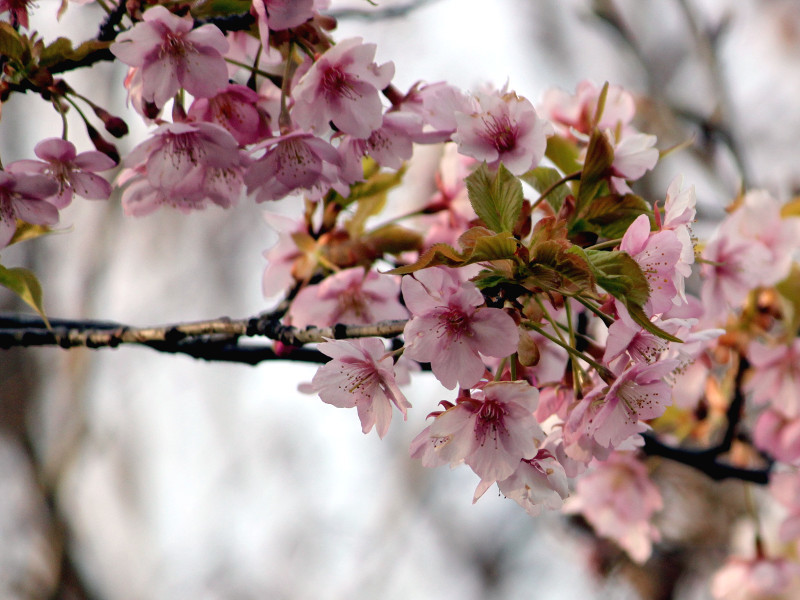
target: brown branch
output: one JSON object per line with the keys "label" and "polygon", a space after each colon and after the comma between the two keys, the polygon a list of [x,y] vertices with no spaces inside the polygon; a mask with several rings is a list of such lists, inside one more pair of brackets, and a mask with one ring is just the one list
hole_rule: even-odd
{"label": "brown branch", "polygon": [[366,337],[395,337],[402,334],[406,321],[387,321],[369,325],[350,325],[338,324],[331,327],[300,329],[282,324],[280,320],[285,311],[285,306],[253,318],[236,320],[225,317],[220,319],[150,327],[137,327],[106,321],[50,319],[50,328],[38,317],[18,315],[0,315],[0,348],[44,346],[102,348],[130,344],[144,345],[163,352],[186,354],[198,358],[255,364],[267,360],[285,359],[312,362],[325,362],[328,358],[313,350],[293,348],[277,350],[271,345],[240,344],[242,338],[265,337],[291,347],[297,347],[330,339],[342,339]]}

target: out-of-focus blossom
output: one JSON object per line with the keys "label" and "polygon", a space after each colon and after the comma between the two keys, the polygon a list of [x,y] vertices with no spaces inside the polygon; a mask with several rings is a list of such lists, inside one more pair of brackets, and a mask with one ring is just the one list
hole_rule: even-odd
{"label": "out-of-focus blossom", "polygon": [[16,161],[8,166],[8,171],[20,173],[38,173],[52,178],[58,185],[58,192],[47,200],[60,209],[70,204],[74,192],[87,199],[108,199],[111,192],[111,184],[105,179],[94,172],[112,169],[117,164],[110,158],[99,151],[89,151],[77,154],[74,146],[71,142],[58,138],[48,138],[35,145],[34,152],[42,161],[26,160]]}
{"label": "out-of-focus blossom", "polygon": [[[569,496],[569,487],[564,468],[547,449],[540,449],[534,458],[521,460],[518,467],[510,477],[498,482],[498,487],[505,496],[515,501],[531,516],[538,516],[544,510],[556,510],[561,508],[564,500]],[[481,495],[476,492],[476,496]]]}
{"label": "out-of-focus blossom", "polygon": [[501,162],[513,174],[520,175],[537,166],[543,157],[547,142],[547,136],[552,134],[552,127],[538,116],[532,104],[526,99],[518,96],[512,92],[498,92],[491,94],[481,94],[476,97],[473,110],[469,112],[456,113],[457,130],[453,137],[461,153],[481,161],[485,161],[492,167],[496,167]]}
{"label": "out-of-focus blossom", "polygon": [[182,18],[169,12],[165,7],[157,5],[144,12],[143,20],[127,31],[119,35],[110,47],[111,52],[121,61],[131,66],[141,68],[142,96],[145,101],[152,102],[161,108],[182,87],[195,97],[211,97],[227,84],[228,72],[223,56],[229,47],[223,33],[215,25],[207,24],[194,29],[191,17]]}
{"label": "out-of-focus blossom", "polygon": [[682,188],[683,177],[679,175],[673,179],[668,188],[664,207],[665,213],[660,225],[660,229],[674,231],[681,245],[681,251],[680,258],[675,267],[677,276],[674,281],[678,294],[672,301],[676,303],[686,301],[684,281],[690,276],[695,259],[694,244],[692,240],[691,225],[694,221],[696,213],[696,198],[694,186]]}
{"label": "out-of-focus blossom", "polygon": [[508,478],[517,470],[520,460],[536,458],[539,444],[544,440],[545,436],[533,415],[538,399],[538,391],[526,382],[490,382],[467,398],[459,398],[456,404],[444,403],[446,410],[435,414],[435,421],[420,433],[412,443],[411,450],[412,458],[422,458],[425,467],[448,463],[454,466],[464,461],[481,477],[487,487],[496,481]]}
{"label": "out-of-focus blossom", "polygon": [[[601,91],[592,81],[584,80],[579,83],[574,94],[555,88],[547,91],[540,106],[540,114],[552,122],[565,135],[576,133],[588,138],[591,133]],[[634,98],[629,92],[617,85],[609,85],[603,111],[599,121],[596,125],[601,131],[606,129],[623,134],[631,132],[629,125],[634,116],[636,108]]]}
{"label": "out-of-focus blossom", "polygon": [[299,81],[292,92],[295,102],[292,115],[297,124],[304,128],[320,133],[328,130],[328,123],[332,122],[341,131],[358,138],[366,138],[382,124],[382,105],[379,92],[388,86],[394,74],[394,64],[389,62],[379,66],[374,62],[376,44],[363,44],[361,38],[352,38],[339,43],[325,52]]}
{"label": "out-of-focus blossom", "polygon": [[744,387],[745,391],[753,394],[753,401],[758,404],[766,404],[789,419],[800,417],[800,339],[795,338],[790,344],[778,344],[772,347],[753,341],[748,348],[747,353],[752,369]]}
{"label": "out-of-focus blossom", "polygon": [[9,12],[11,17],[11,24],[17,24],[25,29],[29,29],[29,17],[28,13],[29,7],[34,6],[33,0],[0,0],[0,13]]}
{"label": "out-of-focus blossom", "polygon": [[6,247],[14,235],[17,226],[16,219],[34,224],[51,226],[57,224],[59,219],[58,209],[47,200],[58,192],[58,184],[48,177],[42,175],[19,173],[18,174],[0,170],[0,249]]}
{"label": "out-of-focus blossom", "polygon": [[322,327],[338,324],[360,324],[364,325],[386,320],[396,320],[408,318],[408,312],[399,302],[400,285],[397,277],[379,274],[374,271],[366,271],[362,266],[341,271],[328,277],[319,284],[305,287],[296,297],[292,303],[289,314],[293,326],[302,328],[311,325]]}
{"label": "out-of-focus blossom", "polygon": [[403,278],[401,286],[406,305],[412,314],[412,318],[405,327],[406,353],[408,357],[421,362],[430,362],[435,375],[446,388],[452,389],[457,385],[466,388],[473,386],[479,381],[485,369],[479,354],[496,357],[505,357],[516,351],[519,338],[518,330],[512,318],[500,309],[480,307],[484,302],[483,296],[472,282],[460,282],[456,273],[448,269],[436,267],[424,270]]}
{"label": "out-of-focus blossom", "polygon": [[660,540],[660,534],[650,521],[653,515],[663,507],[662,495],[648,477],[645,465],[627,453],[614,453],[605,461],[596,464],[595,468],[577,480],[575,493],[565,502],[564,511],[568,513],[581,513],[599,535],[612,539],[624,549],[635,562],[644,563],[652,553],[652,542]]}
{"label": "out-of-focus blossom", "polygon": [[317,345],[320,351],[333,359],[318,369],[312,381],[312,387],[324,402],[338,407],[347,408],[356,407],[362,426],[362,431],[367,434],[374,426],[382,439],[386,435],[391,421],[393,404],[399,409],[405,418],[407,411],[411,406],[399,389],[395,380],[394,365],[391,354],[386,352],[383,340],[376,338],[330,341]]}
{"label": "out-of-focus blossom", "polygon": [[800,564],[781,558],[754,557],[750,558],[730,557],[722,568],[714,574],[711,584],[711,591],[715,600],[776,600],[795,596],[788,593],[800,574]]}
{"label": "out-of-focus blossom", "polygon": [[800,418],[787,418],[776,410],[768,409],[760,414],[753,429],[753,442],[758,449],[767,453],[776,460],[789,464],[795,465],[800,464]]}

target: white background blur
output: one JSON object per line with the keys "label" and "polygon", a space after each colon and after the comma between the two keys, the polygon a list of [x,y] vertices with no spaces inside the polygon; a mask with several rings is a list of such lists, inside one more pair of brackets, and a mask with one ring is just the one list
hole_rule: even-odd
{"label": "white background blur", "polygon": [[[24,394],[27,421],[44,484],[57,490],[57,511],[67,525],[70,554],[91,598],[114,600],[231,599],[510,599],[637,598],[632,586],[619,577],[607,583],[592,573],[589,548],[558,514],[534,519],[493,491],[472,506],[476,477],[467,470],[427,470],[408,458],[407,447],[439,400],[453,397],[424,374],[406,393],[413,406],[406,424],[396,414],[387,439],[362,434],[355,411],[340,410],[294,391],[299,382],[311,380],[315,367],[297,364],[226,365],[128,347],[100,351],[44,349],[0,351],[0,406]],[[784,199],[800,186],[797,173],[800,114],[800,3],[789,0],[685,0],[701,26],[714,28],[727,16],[731,21],[720,41],[716,76],[698,53],[679,0],[481,0],[441,0],[426,3],[402,18],[373,22],[351,17],[342,21],[335,39],[359,36],[378,44],[378,63],[394,60],[400,90],[419,80],[445,80],[469,90],[487,82],[510,87],[536,104],[550,85],[572,91],[581,79],[613,82],[708,118],[722,99],[722,116],[738,143],[753,186],[765,186]],[[261,295],[262,253],[275,239],[260,214],[271,207],[246,200],[228,213],[216,208],[188,216],[164,210],[142,219],[124,218],[116,198],[105,204],[78,199],[61,215],[68,231],[3,251],[4,266],[31,265],[44,284],[47,313],[55,317],[108,319],[141,326],[228,316],[240,318],[271,308]],[[0,446],[0,599],[48,598],[60,558],[48,529],[49,519],[15,438],[8,434]],[[704,219],[716,217],[740,184],[731,155],[723,149],[706,162],[690,151],[665,159],[647,185],[661,198],[669,180],[679,172],[696,187]],[[0,150],[4,164],[32,155],[37,140],[62,133],[59,117],[40,98],[15,94],[2,110]],[[48,42],[61,34],[82,40],[94,31],[101,12],[92,6],[71,5],[61,23],[54,21],[58,0],[40,0],[30,20]],[[123,70],[101,65],[66,76],[73,87],[115,112],[124,112]],[[639,57],[590,8],[613,2],[639,44]],[[664,108],[650,102],[664,148],[685,138],[689,129],[664,118]],[[706,598],[708,592],[699,566],[697,578],[682,587],[680,598]],[[143,139],[147,129],[131,116],[132,133],[119,147],[126,150]],[[90,147],[78,121],[71,120],[71,138],[82,151]],[[333,1],[332,9],[373,10],[364,0]],[[393,202],[415,204],[424,200],[408,189],[395,195]],[[13,306],[11,295],[0,289],[0,306]],[[408,4],[383,0],[379,8]]]}

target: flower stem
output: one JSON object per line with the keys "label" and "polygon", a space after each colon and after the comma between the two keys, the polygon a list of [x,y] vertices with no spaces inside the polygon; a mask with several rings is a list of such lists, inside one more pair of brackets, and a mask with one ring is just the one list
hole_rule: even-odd
{"label": "flower stem", "polygon": [[565,176],[552,184],[543,191],[540,196],[531,206],[531,210],[535,209],[548,195],[558,187],[569,181],[580,179],[582,171],[577,171]]}

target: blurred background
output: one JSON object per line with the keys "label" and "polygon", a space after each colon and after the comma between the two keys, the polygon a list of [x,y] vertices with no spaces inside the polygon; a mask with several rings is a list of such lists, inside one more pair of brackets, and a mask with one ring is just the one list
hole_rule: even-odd
{"label": "blurred background", "polygon": [[[474,475],[466,470],[427,470],[408,458],[408,445],[446,391],[423,374],[406,393],[414,407],[406,424],[396,418],[386,439],[362,434],[355,412],[337,409],[296,391],[298,383],[312,379],[314,366],[269,362],[256,367],[212,363],[126,346],[116,350],[14,349],[0,352],[0,599],[417,599],[709,599],[708,578],[725,555],[741,508],[741,489],[712,483],[688,470],[665,463],[653,467],[667,506],[659,523],[665,539],[645,566],[632,565],[612,544],[594,539],[580,524],[555,514],[531,519],[515,504],[491,491],[473,507]],[[470,90],[485,83],[504,84],[537,104],[549,86],[572,91],[581,79],[620,84],[640,97],[640,129],[658,135],[661,149],[692,139],[692,147],[665,158],[638,189],[651,200],[662,199],[669,181],[680,172],[696,188],[700,210],[696,233],[703,236],[742,186],[763,187],[786,200],[800,189],[797,136],[800,129],[800,6],[796,0],[382,0],[376,8],[361,0],[332,1],[330,12],[341,19],[336,39],[359,36],[378,44],[378,62],[395,61],[397,87],[444,80]],[[114,198],[107,203],[77,200],[62,213],[62,226],[70,231],[3,250],[3,265],[33,268],[44,285],[46,310],[51,317],[105,319],[143,326],[227,316],[241,318],[272,308],[261,294],[262,254],[277,238],[261,218],[265,206],[245,201],[229,212],[214,208],[188,216],[161,210],[143,219],[124,218]],[[58,115],[38,97],[14,95],[2,108],[0,151],[4,164],[31,156],[36,141],[62,132]],[[39,0],[30,20],[47,42],[66,32],[78,41],[92,36],[103,13],[95,6],[71,4],[60,23],[55,18],[59,0]],[[99,65],[67,75],[71,86],[118,114],[125,114],[124,70]],[[418,204],[433,182],[422,179],[394,194],[395,203]],[[132,132],[119,148],[128,151],[148,130],[129,112]],[[10,293],[0,290],[0,311],[22,310]],[[82,151],[91,146],[75,120],[71,138]]]}

